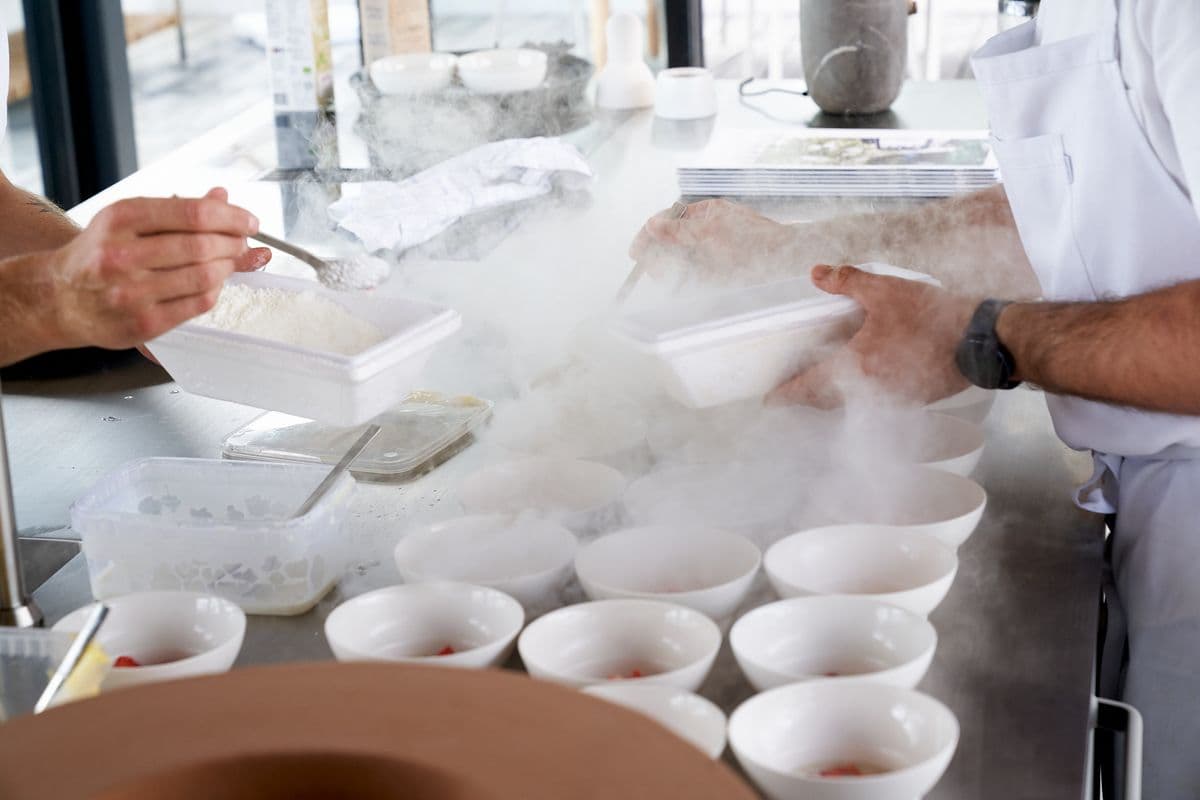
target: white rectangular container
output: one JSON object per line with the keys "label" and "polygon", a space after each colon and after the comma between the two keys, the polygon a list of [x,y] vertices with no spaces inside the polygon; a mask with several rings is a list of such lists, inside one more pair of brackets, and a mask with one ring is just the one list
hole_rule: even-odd
{"label": "white rectangular container", "polygon": [[[688,407],[703,408],[764,395],[847,341],[862,324],[863,312],[858,303],[847,297],[830,295],[816,288],[807,275],[629,314],[616,321],[616,332],[653,361],[654,369],[667,393]],[[860,266],[868,271],[936,284],[934,278],[881,263]]]}
{"label": "white rectangular container", "polygon": [[263,273],[243,273],[229,277],[229,283],[296,292],[310,291],[342,306],[354,317],[371,322],[386,333],[385,340],[353,356],[304,348],[289,344],[188,322],[148,343],[149,349],[182,388],[192,393],[343,426],[359,425],[403,401],[419,384],[419,377],[435,345],[459,329],[462,317],[455,311],[434,304],[375,293],[333,291],[311,281]]}
{"label": "white rectangular container", "polygon": [[149,458],[132,462],[101,480],[71,507],[72,528],[80,535],[94,597],[101,599],[136,591],[181,590],[208,592],[232,600],[249,613],[292,615],[308,611],[340,578],[345,570],[347,552],[341,531],[357,484],[346,473],[309,513],[299,519],[290,517],[328,472],[326,466],[222,461],[216,459]]}

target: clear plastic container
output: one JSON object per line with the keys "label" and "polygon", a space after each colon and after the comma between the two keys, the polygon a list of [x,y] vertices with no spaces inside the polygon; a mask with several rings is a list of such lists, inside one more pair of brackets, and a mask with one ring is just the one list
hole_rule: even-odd
{"label": "clear plastic container", "polygon": [[[358,478],[373,481],[403,481],[444,462],[468,444],[471,434],[490,418],[493,403],[472,397],[451,397],[431,392],[415,392],[401,404],[372,420],[383,428],[355,462],[352,472]],[[277,412],[268,412],[229,435],[222,443],[222,454],[227,458],[240,460],[335,464],[361,434],[364,426],[337,427]]]}
{"label": "clear plastic container", "polygon": [[[863,323],[860,304],[847,297],[829,295],[816,288],[806,276],[628,314],[617,321],[615,331],[653,360],[656,372],[666,392],[688,407],[705,408],[753,397],[761,397],[848,340]],[[884,264],[865,264],[860,269],[935,284],[934,278]]]}
{"label": "clear plastic container", "polygon": [[419,384],[419,377],[434,347],[461,327],[461,316],[453,310],[423,302],[372,292],[338,292],[311,281],[263,273],[238,273],[229,278],[229,283],[296,292],[311,291],[346,308],[354,317],[371,322],[386,333],[386,339],[360,353],[347,356],[204,326],[191,321],[150,342],[147,346],[181,387],[189,392],[343,426],[359,425],[401,402]]}
{"label": "clear plastic container", "polygon": [[146,590],[183,590],[213,593],[235,602],[248,613],[292,615],[306,612],[342,577],[346,563],[346,550],[341,533],[356,486],[352,476],[345,474],[308,514],[296,519],[291,516],[329,471],[325,466],[238,462],[209,459],[150,458],[131,462],[99,482],[71,507],[72,527],[80,534],[93,594],[97,599]]}

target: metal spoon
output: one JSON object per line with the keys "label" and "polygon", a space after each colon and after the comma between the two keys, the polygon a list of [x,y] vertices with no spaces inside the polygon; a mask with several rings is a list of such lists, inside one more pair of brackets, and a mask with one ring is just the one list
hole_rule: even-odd
{"label": "metal spoon", "polygon": [[366,428],[364,432],[307,498],[295,514],[295,518],[301,517],[308,513],[313,508],[377,435],[381,430],[381,426],[373,424]]}
{"label": "metal spoon", "polygon": [[84,653],[96,635],[109,610],[108,606],[99,602],[89,615],[69,647],[63,659],[49,681],[34,707],[33,713],[39,714],[49,708],[60,691],[81,660]]}
{"label": "metal spoon", "polygon": [[[645,266],[640,262],[636,262],[615,296],[615,304],[621,305],[632,292],[640,280],[645,271]],[[677,220],[683,218],[688,208],[687,204],[681,201],[676,201],[665,214],[670,220]]]}
{"label": "metal spoon", "polygon": [[[316,271],[318,279],[322,284],[333,289],[370,289],[378,285],[386,276],[386,266],[380,269],[358,268],[360,259],[321,258],[308,250],[265,233],[259,232],[249,237],[255,240],[293,256],[309,265]],[[370,259],[374,257],[365,255],[360,258]]]}

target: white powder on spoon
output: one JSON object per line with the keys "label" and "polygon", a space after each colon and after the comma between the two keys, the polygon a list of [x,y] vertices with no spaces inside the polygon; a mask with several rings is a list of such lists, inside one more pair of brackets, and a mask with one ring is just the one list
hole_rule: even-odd
{"label": "white powder on spoon", "polygon": [[359,353],[384,339],[385,333],[376,326],[354,316],[342,306],[312,291],[291,292],[270,288],[255,288],[238,284],[225,285],[215,307],[194,321],[200,325],[286,343],[305,348],[347,355]]}

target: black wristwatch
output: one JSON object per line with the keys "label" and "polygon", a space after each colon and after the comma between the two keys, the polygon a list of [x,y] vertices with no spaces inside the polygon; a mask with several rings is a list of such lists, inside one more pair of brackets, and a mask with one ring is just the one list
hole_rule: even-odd
{"label": "black wristwatch", "polygon": [[956,363],[961,373],[975,385],[987,389],[1013,389],[1022,382],[1013,380],[1015,365],[1011,352],[999,341],[996,331],[996,322],[999,315],[1008,302],[993,299],[989,299],[982,302],[976,309],[956,350]]}

